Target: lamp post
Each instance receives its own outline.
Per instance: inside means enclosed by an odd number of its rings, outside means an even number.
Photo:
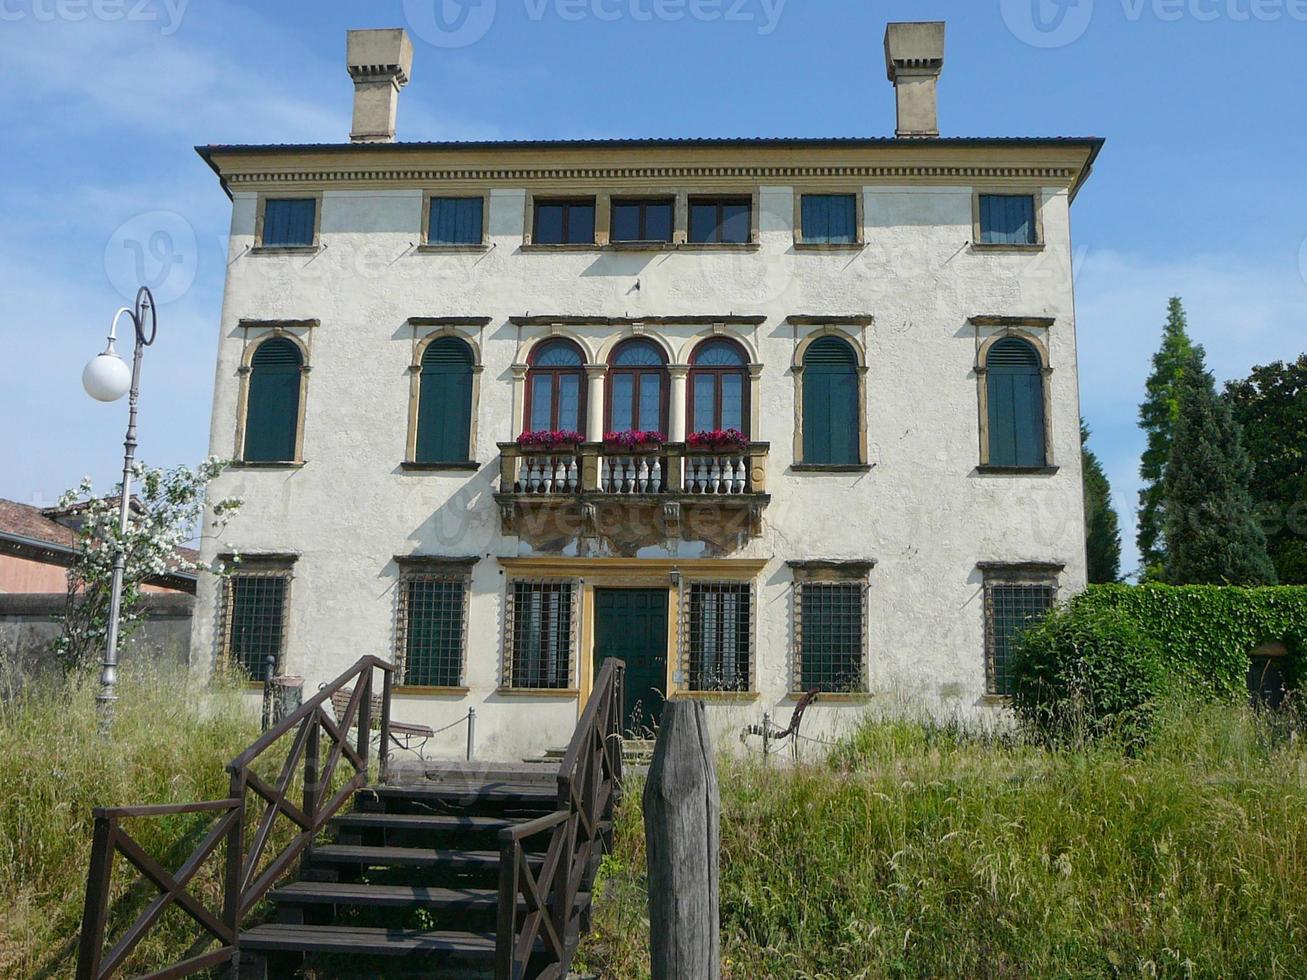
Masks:
[[[101,690],[97,697],[101,710],[102,727],[107,730],[117,698],[116,691],[118,658],[117,651],[123,582],[126,560],[126,544],[136,441],[136,427],[140,372],[144,349],[155,342],[157,323],[154,298],[146,286],[138,290],[133,307],[118,310],[112,321],[106,349],[87,364],[82,375],[83,386],[89,395],[99,401],[111,402],[129,394],[129,414],[124,446],[124,462],[119,504],[119,532],[112,569],[109,610],[104,655],[100,678]],[[134,332],[133,366],[129,369],[115,349],[116,333],[119,322],[125,316],[131,321]]]

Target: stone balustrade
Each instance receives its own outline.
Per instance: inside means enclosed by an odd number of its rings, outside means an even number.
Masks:
[[[556,496],[577,495],[719,497],[759,495],[766,494],[766,471],[770,446],[766,443],[751,443],[748,447],[727,449],[702,449],[671,442],[654,451],[616,449],[597,443],[547,450],[520,447],[515,443],[500,443],[501,458],[500,492],[528,496]]]

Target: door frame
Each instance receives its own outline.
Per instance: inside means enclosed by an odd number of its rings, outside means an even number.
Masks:
[[[574,559],[541,558],[500,558],[499,562],[510,577],[572,579],[580,584],[580,620],[575,661],[576,685],[579,692],[577,711],[579,717],[594,687],[595,589],[668,589],[668,635],[666,690],[668,699],[687,693],[675,679],[680,669],[681,632],[680,595],[685,585],[693,581],[734,582],[753,582],[768,564],[768,559],[639,559],[613,558]],[[750,692],[725,696],[715,695],[714,700],[755,700],[758,694]]]
[[[662,690],[665,701],[670,700],[674,692],[671,686],[675,673],[673,658],[678,646],[674,633],[674,618],[678,609],[677,588],[670,583],[669,577],[665,577],[659,585],[644,585],[628,583],[616,586],[612,585],[586,583],[585,591],[593,605],[591,624],[594,630],[586,655],[592,684],[594,674],[598,667],[594,640],[597,635],[597,592],[628,592],[667,593],[666,621],[666,641],[665,660],[666,666]],[[584,688],[580,702],[583,706],[588,699],[589,690]]]

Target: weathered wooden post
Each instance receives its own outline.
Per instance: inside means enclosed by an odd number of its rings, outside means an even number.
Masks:
[[[652,980],[717,980],[720,976],[719,900],[720,800],[712,747],[702,702],[674,701],[666,703],[643,798],[647,850]]]

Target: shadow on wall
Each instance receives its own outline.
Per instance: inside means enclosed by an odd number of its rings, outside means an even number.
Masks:
[[[66,597],[64,593],[40,593],[36,594],[0,594],[0,696],[7,696],[34,679],[60,670],[53,653],[53,641],[59,636]],[[145,620],[121,651],[122,662],[127,663],[144,658],[168,664],[188,664],[195,596],[176,594],[172,595],[148,595],[144,598]]]

